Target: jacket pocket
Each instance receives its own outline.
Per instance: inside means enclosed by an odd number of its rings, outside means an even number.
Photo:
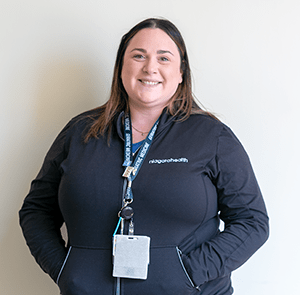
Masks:
[[[195,288],[195,285],[189,275],[184,265],[182,258],[182,252],[177,246],[176,248],[177,252],[180,263],[182,268],[184,272],[192,287]]]
[[[115,278],[112,277],[112,266],[111,249],[94,248],[90,248],[75,246],[73,245],[67,258],[67,255],[58,280],[58,285],[62,295],[86,295],[113,294]]]
[[[56,280],[56,283],[58,286],[60,278],[63,271],[70,255],[72,248],[72,246],[70,246],[68,250],[67,254],[62,265]]]
[[[172,295],[176,294],[181,295],[191,295],[195,293],[195,288],[192,283],[188,278],[183,268],[178,255],[177,246],[153,247],[150,250],[150,261],[148,274],[148,278],[145,280],[123,279],[122,282],[124,289],[124,294],[137,295],[143,294],[152,295],[161,294],[168,295]]]

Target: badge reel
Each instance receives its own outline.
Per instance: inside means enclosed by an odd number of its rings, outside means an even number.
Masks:
[[[148,266],[150,258],[149,256],[150,248],[150,238],[146,236],[133,235],[133,209],[126,204],[119,213],[119,217],[125,220],[129,221],[129,234],[127,235],[115,234],[113,238],[113,277],[136,279],[147,279],[148,270]]]

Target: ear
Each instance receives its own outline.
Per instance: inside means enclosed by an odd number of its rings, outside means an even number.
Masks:
[[[177,83],[181,84],[183,80],[183,76],[185,68],[185,61],[183,60],[181,61],[180,70],[180,75],[179,82]]]
[[[180,74],[178,84],[181,84],[183,80],[183,74],[181,69]]]

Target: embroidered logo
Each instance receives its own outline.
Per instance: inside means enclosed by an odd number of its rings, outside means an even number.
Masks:
[[[168,159],[155,159],[149,160],[149,164],[157,164],[174,163],[188,163],[188,159],[186,158],[180,158],[176,159],[170,158]]]

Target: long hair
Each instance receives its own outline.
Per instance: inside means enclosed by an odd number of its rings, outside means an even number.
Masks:
[[[191,74],[186,47],[183,39],[179,31],[173,23],[165,19],[155,18],[149,18],[137,24],[127,33],[122,38],[117,53],[114,69],[110,96],[109,100],[103,105],[94,110],[99,110],[97,117],[86,134],[85,141],[86,142],[92,137],[97,137],[104,134],[106,131],[110,134],[114,118],[120,111],[129,109],[128,96],[125,90],[121,79],[121,75],[124,55],[130,41],[139,31],[146,28],[161,29],[173,40],[179,50],[181,61],[180,67],[182,74],[182,80],[172,98],[171,98],[167,107],[169,113],[173,116],[181,115],[181,120],[185,120],[193,113],[205,113],[210,115],[209,113],[202,111],[195,101],[192,91]]]

